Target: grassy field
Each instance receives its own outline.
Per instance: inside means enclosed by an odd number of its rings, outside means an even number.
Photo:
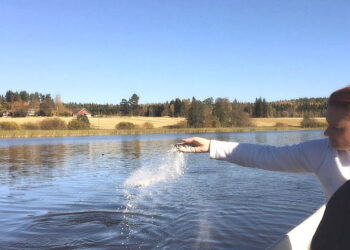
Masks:
[[[174,125],[181,121],[185,121],[185,118],[160,117],[136,117],[112,116],[110,117],[90,117],[89,120],[91,124],[91,128],[96,129],[115,129],[116,124],[120,122],[130,122],[136,125],[141,125],[145,123],[145,122],[149,122],[153,124],[154,128],[159,128],[167,126]],[[47,118],[48,117],[20,117],[16,118],[6,117],[1,117],[0,122],[7,121],[11,121],[15,122],[19,125],[27,122],[31,122],[35,123]],[[67,123],[73,119],[73,117],[58,117],[63,120]]]
[[[275,126],[277,122],[278,123],[281,123],[291,127],[300,127],[301,121],[304,119],[302,118],[251,118],[251,120],[254,126],[262,127],[260,126],[266,127]],[[324,118],[314,118],[319,122],[326,123],[326,119]]]
[[[261,131],[292,130],[297,130],[301,129],[300,124],[303,118],[252,118],[253,127],[215,128],[182,128],[174,129],[164,128],[167,126],[174,125],[181,121],[185,121],[185,118],[155,117],[105,117],[97,118],[93,117],[89,119],[92,125],[92,129],[88,130],[0,130],[0,138],[20,138],[43,137],[81,136],[100,135],[112,135],[135,134],[154,134],[177,133],[200,133],[223,132],[238,132]],[[131,122],[138,125],[141,125],[146,122],[151,122],[155,127],[151,129],[116,130],[115,125],[120,122]],[[7,121],[13,121],[20,125],[27,122],[37,122],[46,119],[43,117],[27,117],[23,118],[0,118],[0,122]],[[68,123],[68,122],[74,118],[71,117],[59,117]],[[325,118],[316,118],[320,122],[325,122]],[[284,125],[276,127],[276,123],[280,123]]]
[[[146,122],[149,122],[153,124],[155,128],[160,128],[177,124],[178,122],[185,121],[185,118],[161,117],[132,117],[112,116],[110,117],[93,117],[89,118],[91,124],[93,129],[114,129],[116,124],[120,122],[129,122],[133,123],[137,125],[141,125]],[[274,126],[278,123],[281,123],[291,127],[299,127],[302,120],[302,118],[251,118],[253,126],[262,127],[267,127]],[[47,117],[22,117],[16,118],[6,117],[1,117],[0,122],[7,121],[11,121],[15,122],[20,125],[27,122],[39,122]],[[73,119],[73,117],[58,117],[67,123]],[[315,118],[320,122],[326,122],[325,118]]]

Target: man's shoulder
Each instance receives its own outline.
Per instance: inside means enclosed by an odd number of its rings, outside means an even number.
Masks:
[[[319,144],[325,145],[329,145],[329,139],[327,136],[326,138],[316,139],[305,141],[304,143]]]
[[[307,148],[319,151],[320,150],[331,150],[331,148],[330,143],[328,138],[320,138],[322,139],[317,139],[305,141],[301,143],[301,144],[303,148]]]

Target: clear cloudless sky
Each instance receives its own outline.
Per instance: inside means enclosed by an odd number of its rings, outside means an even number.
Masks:
[[[225,97],[242,101],[254,101],[256,97],[264,97],[268,101],[306,97],[327,97],[332,91],[350,84],[350,1],[346,0],[123,0],[0,0],[0,94],[4,95],[7,90],[48,93],[53,96],[60,94],[64,102],[119,103],[123,97],[127,99],[135,92],[140,96],[140,103],[164,102],[177,98],[190,98],[194,96],[198,99]]]

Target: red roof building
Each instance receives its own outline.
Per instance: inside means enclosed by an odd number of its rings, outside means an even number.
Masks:
[[[73,116],[86,115],[84,116],[91,117],[91,113],[86,109],[84,108],[82,109],[77,111],[73,113]]]

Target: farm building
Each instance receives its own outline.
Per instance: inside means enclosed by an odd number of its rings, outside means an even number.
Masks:
[[[77,110],[73,112],[73,116],[86,115],[84,116],[91,117],[91,114],[87,109],[83,108],[84,109]]]
[[[13,115],[13,113],[8,111],[6,111],[1,115],[4,117],[12,117]]]

